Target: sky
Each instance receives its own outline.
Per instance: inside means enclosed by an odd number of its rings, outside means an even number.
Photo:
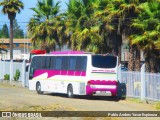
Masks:
[[[27,26],[26,28],[28,21],[29,23],[29,20],[32,16],[34,13],[30,8],[36,7],[37,1],[38,0],[21,0],[24,4],[24,8],[22,11],[21,9],[21,13],[16,15],[16,17],[18,24],[20,27],[20,28],[24,30],[24,33],[27,29]],[[0,28],[2,28],[2,26],[6,23],[8,26],[9,28],[9,23],[8,16],[3,14],[1,11],[2,7],[0,7]],[[65,3],[69,0],[54,0],[55,2],[59,1],[61,2],[60,4],[62,13],[67,7]],[[1,3],[3,0],[0,0]]]

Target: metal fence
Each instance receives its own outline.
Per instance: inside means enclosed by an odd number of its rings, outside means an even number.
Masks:
[[[129,97],[138,97],[136,98],[140,97],[141,93],[141,85],[140,87],[141,79],[141,73],[139,72],[132,72],[128,71],[125,71],[121,72],[121,78],[122,78],[121,82],[126,84],[126,89],[128,98]]]
[[[160,74],[151,73],[146,73],[145,76],[146,83],[145,81],[146,93],[145,91],[146,95],[146,99],[155,100],[160,100]]]
[[[151,100],[155,101],[160,100],[160,74],[158,73],[145,73],[145,66],[142,67],[140,72],[128,71],[121,71],[120,74],[121,74],[120,81],[121,82],[126,84],[126,96],[129,97],[139,98],[143,100]]]
[[[145,65],[143,65],[140,72],[128,71],[121,71],[119,68],[119,79],[121,83],[125,83],[126,85],[126,96],[129,97],[139,98],[142,100],[146,99],[149,100],[160,100],[160,74],[152,73],[146,73],[145,70]],[[13,78],[15,74],[17,69],[20,71],[20,77],[18,81],[22,82],[22,86],[24,87],[28,87],[28,72],[25,71],[26,65],[25,61],[21,62],[15,62],[11,61],[11,62],[4,61],[0,61],[0,81],[4,79],[4,75],[7,74],[11,75],[10,76],[10,81],[11,83],[14,79]]]

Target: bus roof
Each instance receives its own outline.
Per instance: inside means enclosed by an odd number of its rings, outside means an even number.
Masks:
[[[96,55],[109,56],[118,56],[114,54],[108,54],[110,53],[104,54],[95,54],[92,52],[76,51],[52,51],[54,52],[50,52],[50,54],[57,55],[61,55],[61,54],[65,55],[70,54],[78,54],[76,55],[80,54],[78,55],[85,54]]]
[[[55,52],[51,52],[51,54],[85,54],[85,52],[83,51],[53,51]]]
[[[111,56],[118,57],[118,56],[110,54],[95,54],[87,53],[87,55],[84,51],[84,53],[77,53],[79,54],[72,52],[74,53],[69,54],[71,53],[67,53],[59,52],[61,53],[55,52],[52,54],[53,53],[49,54],[38,54],[33,56],[44,56],[42,57],[47,56]]]

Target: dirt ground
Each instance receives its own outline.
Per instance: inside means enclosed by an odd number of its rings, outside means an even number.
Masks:
[[[84,96],[77,96],[74,98],[68,98],[64,95],[60,94],[46,93],[43,95],[39,95],[35,92],[37,91],[31,91],[27,89],[29,88],[24,88],[13,86],[8,85],[0,83],[0,111],[153,111],[155,110],[153,105],[144,103],[137,103],[126,100],[118,100],[114,98],[106,96],[95,96],[90,99],[88,99]],[[79,119],[91,119],[93,120],[98,119],[113,120],[111,119],[117,120],[121,120],[132,119],[134,118],[86,118],[88,117],[83,118],[75,117],[77,118],[71,117],[76,120]],[[45,119],[53,119],[53,118],[42,118]],[[136,118],[140,120],[143,118]],[[66,119],[65,117],[60,119]],[[145,118],[147,120],[151,118]],[[54,119],[58,119],[59,118],[55,118]],[[66,118],[69,119],[71,119],[71,118]]]

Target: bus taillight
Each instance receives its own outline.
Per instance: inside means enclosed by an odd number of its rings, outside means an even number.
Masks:
[[[87,85],[91,85],[91,81],[89,81],[88,80]]]

